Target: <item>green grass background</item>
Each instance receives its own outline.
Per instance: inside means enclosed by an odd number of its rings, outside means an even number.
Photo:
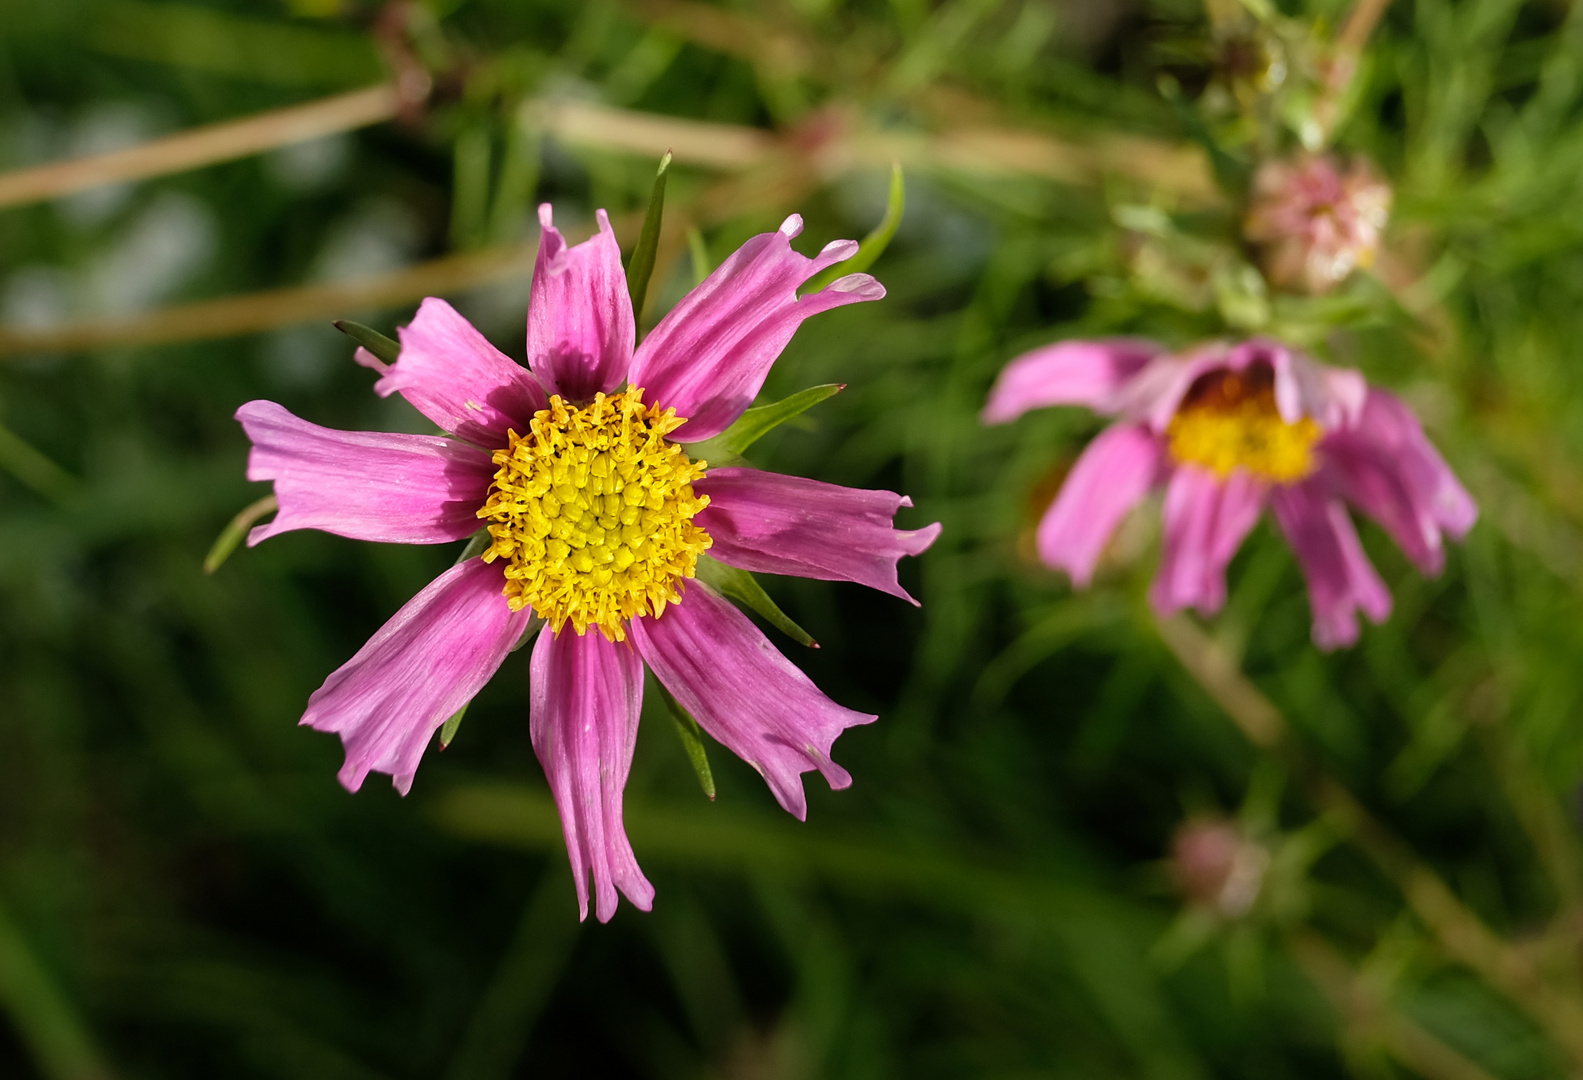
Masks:
[[[1316,653],[1299,571],[1268,524],[1234,561],[1228,610],[1202,630],[1283,716],[1290,738],[1258,750],[1168,646],[1142,598],[1157,555],[1147,521],[1087,594],[1028,560],[1026,534],[1055,478],[1100,423],[1080,410],[1049,410],[988,430],[975,417],[998,368],[1021,350],[1069,335],[1145,333],[1178,345],[1221,328],[1213,314],[1173,311],[1129,282],[1116,236],[1118,206],[1198,212],[1131,157],[1087,150],[1071,180],[912,162],[903,228],[874,269],[890,296],[806,323],[770,377],[767,399],[830,381],[849,389],[753,449],[764,468],[911,494],[901,525],[945,524],[941,541],[901,571],[922,609],[849,585],[765,578],[766,588],[824,647],[776,642],[838,702],[882,716],[836,743],[855,786],[834,794],[813,778],[805,826],[782,815],[752,769],[713,746],[718,800],[706,802],[656,694],[649,693],[628,798],[627,827],[658,894],[654,911],[579,926],[558,825],[527,736],[528,654],[513,655],[403,800],[376,776],[357,797],[338,788],[338,740],[295,726],[309,692],[456,553],[291,533],[203,575],[202,557],[231,514],[264,491],[246,482],[237,405],[264,396],[329,427],[423,430],[400,400],[381,401],[326,321],[182,343],[11,352],[0,359],[0,424],[59,469],[6,442],[0,481],[0,1075],[58,1078],[925,1077],[1565,1077],[1583,1066],[1564,1038],[1583,973],[1578,787],[1583,771],[1583,8],[1550,0],[1397,0],[1377,31],[1344,147],[1371,155],[1396,186],[1389,285],[1363,282],[1364,314],[1339,313],[1316,351],[1406,396],[1484,510],[1439,580],[1422,580],[1371,524],[1363,539],[1396,597],[1394,618],[1339,655]],[[422,61],[445,73],[424,116],[298,148],[0,212],[0,326],[33,330],[256,290],[325,282],[532,238],[532,204],[550,199],[562,225],[642,211],[655,158],[546,136],[518,108],[524,100],[569,99],[817,138],[983,126],[1036,132],[1090,148],[1121,135],[1187,145],[1193,133],[1156,85],[1167,68],[1192,89],[1204,66],[1171,50],[1204,34],[1204,12],[1177,0],[780,0],[697,9],[655,0],[439,0],[413,14]],[[0,168],[21,168],[317,98],[383,78],[370,5],[11,0],[0,8]],[[884,164],[800,177],[793,157],[720,195],[720,173],[678,158],[671,219],[696,224],[710,261],[800,210],[804,251],[867,232],[884,210]],[[1164,864],[1175,828],[1194,813],[1236,816],[1274,856],[1256,909],[1228,923],[1184,913]],[[452,296],[504,350],[520,358],[527,285],[520,275]],[[686,245],[672,244],[656,279],[651,320],[693,281]],[[1442,883],[1489,941],[1437,922],[1419,871]],[[1334,27],[1345,8],[1308,0],[1285,14]],[[390,332],[415,306],[340,313]],[[1370,809],[1367,827],[1323,794],[1334,787]]]

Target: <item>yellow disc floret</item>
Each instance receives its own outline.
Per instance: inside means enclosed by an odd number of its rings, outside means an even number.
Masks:
[[[1306,416],[1290,424],[1280,415],[1275,401],[1273,372],[1265,366],[1252,366],[1241,372],[1217,371],[1203,377],[1194,384],[1167,428],[1170,452],[1175,461],[1203,466],[1223,478],[1239,468],[1274,482],[1291,483],[1306,477],[1315,467],[1313,448],[1323,432],[1317,423]]]
[[[691,520],[710,500],[694,494],[691,484],[705,475],[706,461],[691,461],[680,447],[664,438],[683,423],[673,409],[655,410],[642,403],[642,389],[629,389],[576,408],[554,395],[547,408],[536,413],[525,437],[509,431],[509,445],[492,456],[499,468],[480,516],[493,542],[482,558],[507,560],[505,595],[513,611],[530,605],[557,633],[568,620],[579,635],[596,625],[611,642],[625,640],[625,620],[642,615],[660,616],[667,604],[679,602],[684,579],[694,576],[698,556],[712,545],[709,537]]]

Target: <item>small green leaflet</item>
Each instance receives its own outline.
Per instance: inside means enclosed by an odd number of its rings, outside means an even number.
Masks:
[[[880,222],[860,243],[858,250],[850,259],[828,268],[805,283],[801,291],[803,296],[818,291],[844,275],[866,271],[885,250],[897,231],[905,209],[905,189],[901,164],[893,164],[886,211]]]
[[[398,342],[367,326],[348,320],[337,320],[332,323],[336,328],[353,339],[380,360],[386,363],[396,363],[400,354],[400,346]]]
[[[818,648],[817,642],[802,628],[788,617],[768,595],[750,572],[729,566],[705,554],[700,556],[697,563],[697,577],[720,593],[747,606],[797,642],[807,647]]]
[[[645,298],[655,262],[660,235],[667,172],[673,156],[668,150],[660,162],[638,242],[631,255],[627,269],[627,277],[635,321],[641,319]]]
[[[453,739],[470,705],[470,702],[465,704],[445,722],[440,731],[439,740],[442,750],[448,747]]]
[[[672,719],[684,749],[695,770],[705,795],[712,801],[716,798],[716,790],[701,730],[695,719],[676,700],[667,689],[656,681],[656,685]]]
[[[777,402],[748,409],[726,431],[688,447],[689,456],[695,459],[701,458],[716,466],[736,463],[750,446],[771,430],[845,389],[845,384],[824,384],[803,390]]]

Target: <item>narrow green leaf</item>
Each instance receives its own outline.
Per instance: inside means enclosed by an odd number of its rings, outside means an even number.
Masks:
[[[454,737],[470,705],[470,701],[446,720],[440,731],[439,740],[442,750],[448,748]]]
[[[0,467],[37,493],[57,503],[67,502],[82,489],[82,483],[77,478],[9,429],[0,424]]]
[[[226,526],[213,544],[204,561],[203,567],[206,574],[214,574],[232,554],[258,519],[279,509],[275,494],[269,494],[250,504],[237,514]]]
[[[481,555],[490,547],[491,537],[487,530],[482,528],[470,536],[453,565],[458,565],[470,559]]]
[[[845,389],[845,384],[824,384],[803,390],[777,402],[749,409],[725,431],[711,438],[689,446],[689,455],[695,459],[701,458],[716,466],[730,464],[740,459],[745,451],[768,432]]]
[[[672,719],[685,751],[694,768],[705,795],[712,801],[716,798],[716,789],[700,727],[688,711],[681,706],[665,687],[656,681],[656,685]]]
[[[801,291],[805,295],[819,291],[840,277],[867,270],[885,250],[897,231],[905,210],[905,189],[902,169],[899,163],[893,164],[886,211],[880,222],[860,243],[858,250],[850,259],[826,269],[806,283]]]
[[[400,346],[398,342],[364,325],[348,320],[337,320],[332,323],[335,328],[350,337],[384,363],[395,363],[400,356]]]
[[[656,257],[663,213],[666,178],[672,155],[668,150],[660,162],[638,242],[631,255],[627,270],[627,277],[635,319],[641,319],[645,299]]]
[[[700,555],[697,565],[697,577],[724,595],[749,607],[798,643],[811,648],[819,648],[818,643],[802,628],[788,617],[768,595],[750,572],[727,565],[707,555]]]
[[[712,270],[711,261],[702,232],[694,225],[687,230],[687,240],[695,285],[700,284],[708,277]]]

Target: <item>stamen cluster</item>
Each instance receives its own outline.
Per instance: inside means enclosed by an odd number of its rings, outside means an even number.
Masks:
[[[695,576],[697,557],[711,546],[711,538],[690,520],[709,503],[708,497],[695,495],[690,484],[704,475],[707,462],[693,460],[664,437],[685,422],[671,409],[655,410],[644,404],[640,388],[602,395],[580,409],[554,395],[547,408],[536,413],[525,437],[510,431],[508,446],[493,455],[499,469],[480,515],[493,541],[483,559],[505,558],[506,596],[513,611],[530,605],[557,633],[568,619],[579,636],[595,625],[610,641],[625,641],[625,621],[641,615],[660,616],[668,603],[679,603],[683,579]]]
[[[1252,366],[1241,372],[1223,371],[1211,373],[1194,384],[1167,428],[1170,452],[1175,461],[1203,466],[1224,479],[1238,468],[1279,483],[1293,483],[1310,474],[1315,466],[1313,447],[1323,433],[1318,424],[1307,416],[1288,424],[1280,414],[1275,401],[1273,373],[1266,367]]]

